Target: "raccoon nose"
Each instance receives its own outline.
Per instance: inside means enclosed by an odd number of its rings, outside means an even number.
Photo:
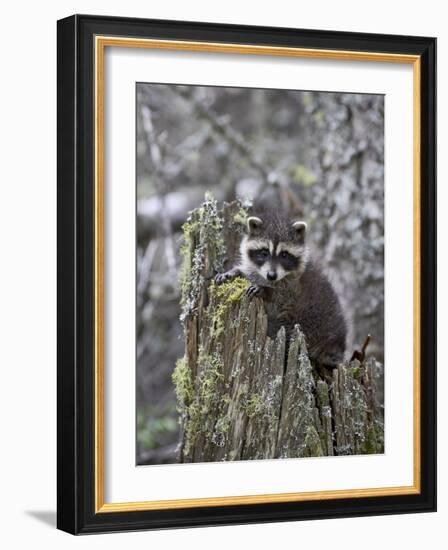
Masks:
[[[267,274],[267,279],[271,281],[273,281],[277,279],[277,273],[274,271],[269,271]]]

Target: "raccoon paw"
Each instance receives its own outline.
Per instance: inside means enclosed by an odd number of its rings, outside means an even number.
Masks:
[[[229,272],[219,273],[215,276],[215,283],[219,285],[231,280],[235,277],[232,271],[227,271]]]
[[[259,296],[259,298],[262,294],[263,290],[263,288],[257,285],[251,285],[247,288],[246,293],[246,294],[248,297]]]

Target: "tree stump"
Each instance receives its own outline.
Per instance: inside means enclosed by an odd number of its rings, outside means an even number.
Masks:
[[[383,367],[372,356],[362,363],[357,360],[341,364],[332,371],[321,372],[312,363],[307,354],[305,337],[297,324],[287,346],[284,328],[273,338],[267,337],[267,318],[262,299],[245,297],[248,281],[240,278],[217,287],[214,282],[214,274],[232,265],[240,241],[247,212],[239,202],[227,203],[220,212],[213,198],[207,196],[202,206],[192,212],[184,227],[182,286],[182,317],[185,339],[185,356],[178,360],[173,374],[182,431],[179,453],[179,462],[197,462],[384,453],[384,417],[378,389]]]

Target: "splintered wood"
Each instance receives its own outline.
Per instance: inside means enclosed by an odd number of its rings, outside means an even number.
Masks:
[[[219,286],[214,283],[214,274],[231,265],[238,246],[246,211],[239,203],[226,204],[221,212],[212,198],[207,197],[203,205],[192,213],[184,228],[182,287],[182,319],[185,337],[185,355],[178,360],[173,376],[183,432],[178,456],[181,462],[192,462],[284,458],[384,453],[384,416],[379,397],[383,366],[371,357],[361,363],[357,359],[341,364],[331,372],[315,369],[307,354],[305,338],[298,324],[287,343],[283,327],[274,339],[267,337],[267,319],[262,299],[246,297],[247,280],[239,278]]]

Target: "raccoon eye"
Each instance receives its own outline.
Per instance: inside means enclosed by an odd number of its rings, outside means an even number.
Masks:
[[[284,259],[289,258],[290,256],[289,252],[283,251],[280,253],[280,257]]]
[[[264,248],[261,248],[257,249],[253,249],[248,251],[248,255],[252,262],[259,266],[261,266],[267,261],[270,256],[270,253],[268,249]]]

